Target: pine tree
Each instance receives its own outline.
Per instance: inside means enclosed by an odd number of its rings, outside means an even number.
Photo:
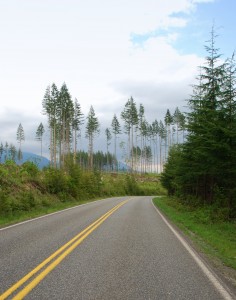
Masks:
[[[106,128],[105,132],[106,138],[107,153],[107,157],[106,168],[108,171],[109,167],[109,145],[111,144],[110,142],[112,138],[112,136],[109,128]]]
[[[13,160],[14,162],[16,160],[17,152],[16,147],[12,144],[10,144],[9,149],[9,159]]]
[[[230,217],[236,215],[236,203],[235,199],[236,195],[235,185],[236,179],[236,67],[235,58],[233,53],[232,57],[226,60],[225,67],[225,71],[223,91],[219,103],[219,123],[221,131],[221,137],[222,135],[221,144],[223,149],[222,154],[220,157],[219,166],[222,170],[222,177],[220,183],[218,183],[224,191],[224,193],[227,197],[227,203],[230,213]]]
[[[182,143],[186,142],[185,141],[185,137],[186,123],[186,118],[184,114],[182,113],[180,113],[179,120],[179,128],[182,132]]]
[[[145,115],[144,117],[145,110],[143,104],[140,104],[138,114],[138,128],[140,139],[140,143],[141,153],[142,154],[143,149],[144,145],[144,138],[142,134],[144,125],[143,124],[145,121]],[[143,161],[142,156],[141,154],[140,156],[140,171],[142,174],[143,170]]]
[[[176,142],[178,145],[179,141],[179,132],[181,124],[181,113],[178,107],[177,106],[173,115],[173,122],[176,126]]]
[[[57,112],[58,119],[60,131],[59,140],[59,151],[60,165],[64,166],[65,162],[65,158],[70,152],[70,148],[72,133],[72,126],[74,115],[74,107],[72,99],[68,89],[65,83],[64,82],[60,89],[58,101]]]
[[[59,142],[60,138],[59,138],[61,133],[59,124],[58,115],[59,95],[59,91],[55,83],[53,83],[50,90],[50,97],[48,105],[49,112],[48,116],[49,116],[50,136],[50,150],[52,159],[51,161],[53,164],[55,169],[57,166],[59,161],[59,166],[60,164],[60,160],[61,158],[59,153],[59,157],[57,156],[59,151],[58,150]]]
[[[112,132],[114,135],[114,155],[116,162],[117,160],[117,137],[121,132],[121,127],[118,119],[116,115],[117,114],[114,114],[111,125],[112,127]],[[116,163],[116,171],[118,171],[118,166]]]
[[[23,154],[20,148],[19,147],[17,154],[17,158],[19,162],[22,161],[23,157]]]
[[[163,143],[163,141],[166,141],[166,135],[167,137],[166,128],[163,123],[162,120],[160,120],[159,125],[159,154],[160,168],[160,172],[164,171],[163,170],[164,160],[165,162],[163,155],[162,149]]]
[[[19,143],[19,150],[18,154],[19,152],[18,158],[20,162],[22,159],[22,143],[25,139],[24,130],[22,124],[20,123],[17,130],[17,140]]]
[[[74,106],[74,115],[72,123],[73,132],[74,136],[74,152],[73,159],[75,164],[76,162],[77,144],[78,133],[79,135],[81,130],[81,125],[82,125],[84,121],[83,118],[83,113],[82,113],[80,104],[79,104],[77,99],[75,97]]]
[[[194,189],[198,195],[211,204],[214,200],[214,189],[221,175],[221,171],[218,166],[218,161],[223,149],[222,144],[222,136],[219,119],[219,110],[220,98],[222,97],[223,85],[223,79],[225,75],[225,66],[219,60],[221,55],[215,45],[216,36],[213,27],[211,34],[211,38],[205,48],[208,54],[205,65],[201,67],[199,78],[199,85],[195,87],[195,91],[193,96],[189,101],[191,111],[188,115],[188,130],[189,132],[185,149],[186,156],[192,155],[192,163],[194,167],[194,173],[190,170],[184,174],[191,172],[189,175],[188,181],[192,179],[197,185]]]
[[[141,130],[141,134],[143,138],[142,156],[141,159],[142,159],[141,168],[141,173],[146,173],[147,169],[147,143],[149,135],[149,131],[150,127],[149,123],[145,120],[144,120],[140,129]]]
[[[156,164],[156,170],[157,174],[159,171],[159,167],[158,169],[159,164],[158,155],[158,144],[159,128],[159,124],[157,120],[155,120],[152,124],[152,128],[154,143],[155,147],[154,145],[154,167]],[[155,159],[155,155],[156,157],[156,162]]]
[[[134,161],[134,153],[132,152],[134,148],[133,149],[134,143],[134,132],[136,131],[138,124],[138,114],[136,106],[136,104],[133,98],[131,97],[127,102],[125,105],[125,107],[121,114],[121,118],[124,120],[125,124],[125,131],[128,135],[128,153],[131,153],[131,159],[129,157],[128,160],[129,161],[131,160],[131,171],[133,171]]]
[[[87,139],[88,137],[89,144],[88,148],[89,164],[89,168],[92,169],[93,167],[93,150],[94,138],[97,133],[99,133],[99,123],[94,110],[93,106],[91,106],[87,117],[86,134]]]
[[[171,128],[171,124],[173,124],[173,116],[171,114],[169,109],[168,108],[164,119],[166,127],[167,136],[166,137],[166,147],[165,158],[167,158],[168,152],[171,146],[172,142],[171,135],[172,137]]]
[[[42,123],[43,122],[41,122],[38,127],[36,133],[36,140],[40,142],[40,149],[41,159],[42,157],[42,149],[43,139],[43,135],[45,131],[44,127]]]
[[[47,88],[42,102],[43,110],[43,114],[47,115],[50,132],[50,147],[49,145],[50,153],[50,159],[51,165],[53,165],[56,169],[57,163],[57,153],[58,137],[60,132],[58,124],[57,115],[59,96],[59,92],[55,83],[53,83],[51,87],[49,85]]]

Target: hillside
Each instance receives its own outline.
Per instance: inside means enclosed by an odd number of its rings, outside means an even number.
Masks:
[[[31,162],[32,162],[37,165],[39,169],[43,169],[45,167],[49,166],[50,162],[46,157],[42,157],[36,154],[29,152],[24,152],[22,153],[23,157],[21,161],[20,162],[17,158],[15,161],[17,165],[20,165],[28,161]],[[4,163],[5,162],[7,158],[5,157],[2,158],[2,163]]]

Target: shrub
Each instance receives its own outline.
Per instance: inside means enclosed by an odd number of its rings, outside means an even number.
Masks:
[[[31,191],[25,191],[21,192],[20,197],[20,202],[19,200],[20,207],[19,205],[19,210],[28,211],[35,207],[36,205],[36,203],[34,195]]]
[[[55,169],[51,168],[49,168],[44,171],[44,183],[48,192],[53,194],[57,194],[60,192],[66,192],[68,189],[67,179],[65,175],[62,170]]]
[[[2,191],[0,191],[0,213],[1,215],[12,212],[12,210],[11,201],[6,193]]]
[[[140,190],[138,185],[136,181],[134,176],[130,175],[126,175],[126,182],[125,189],[127,194],[130,195],[140,195]]]
[[[24,163],[23,162],[22,167],[21,165],[23,171],[26,172],[27,172],[27,173],[31,178],[35,178],[39,173],[39,171],[38,167],[35,163],[28,161]]]

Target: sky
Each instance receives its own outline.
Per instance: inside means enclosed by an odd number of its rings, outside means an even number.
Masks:
[[[186,101],[191,93],[191,86],[194,82],[200,65],[204,62],[206,54],[204,46],[209,39],[213,23],[218,36],[216,43],[224,58],[230,57],[236,48],[236,20],[234,15],[236,10],[236,0],[85,0],[0,0],[0,142],[12,143],[17,146],[16,133],[19,123],[24,127],[25,141],[22,147],[22,151],[29,151],[39,154],[40,150],[39,143],[35,141],[35,133],[41,121],[47,128],[47,119],[42,113],[42,101],[46,88],[54,82],[59,89],[65,81],[73,100],[76,97],[81,105],[82,112],[87,115],[92,104],[101,125],[101,134],[96,138],[95,150],[104,149],[104,129],[110,126],[114,113],[119,117],[128,99],[132,96],[137,104],[144,104],[146,117],[149,122],[163,119],[167,109],[173,113],[177,106],[182,111],[186,111]],[[45,136],[44,155],[48,155],[48,144]],[[83,147],[87,148],[87,141],[82,139]]]

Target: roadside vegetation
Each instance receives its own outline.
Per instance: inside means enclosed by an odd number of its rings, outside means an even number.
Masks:
[[[193,206],[191,203],[181,202],[179,198],[178,199],[171,197],[159,197],[154,199],[154,204],[187,235],[192,239],[197,247],[209,257],[218,268],[220,261],[226,266],[230,267],[236,270],[236,222],[225,221],[224,218],[217,207],[208,205],[207,206],[197,205]],[[236,271],[233,276],[236,284]]]
[[[200,68],[200,72],[198,82],[193,88],[193,93],[188,101],[189,107],[189,111],[186,115],[188,135],[185,142],[181,145],[175,145],[170,149],[168,159],[165,166],[161,181],[163,185],[167,190],[169,195],[177,196],[182,199],[185,203],[195,205],[200,204],[204,207],[212,206],[215,210],[215,218],[219,218],[227,221],[236,219],[236,97],[236,67],[234,55],[224,62],[219,51],[216,47],[216,34],[212,29],[211,37],[206,46],[207,55],[204,65]]]
[[[27,162],[19,166],[14,161],[8,160],[4,164],[0,164],[0,226],[21,220],[31,218],[36,216],[97,199],[107,197],[131,195],[161,195],[164,191],[157,176],[141,175],[118,173],[111,173],[96,171],[82,170],[78,165],[68,164],[66,168],[62,169],[56,169],[51,167],[40,170],[33,162]]]
[[[217,265],[217,257],[226,266],[236,269],[236,97],[236,68],[234,55],[224,61],[216,44],[216,35],[213,27],[210,39],[205,47],[207,54],[204,64],[199,69],[198,81],[193,87],[193,91],[188,101],[189,112],[185,114],[187,135],[184,143],[172,146],[169,151],[167,160],[161,175],[161,184],[167,189],[168,197],[155,199],[155,203],[163,212],[195,241],[202,251],[206,253]],[[236,283],[236,276],[233,271],[234,283]]]

